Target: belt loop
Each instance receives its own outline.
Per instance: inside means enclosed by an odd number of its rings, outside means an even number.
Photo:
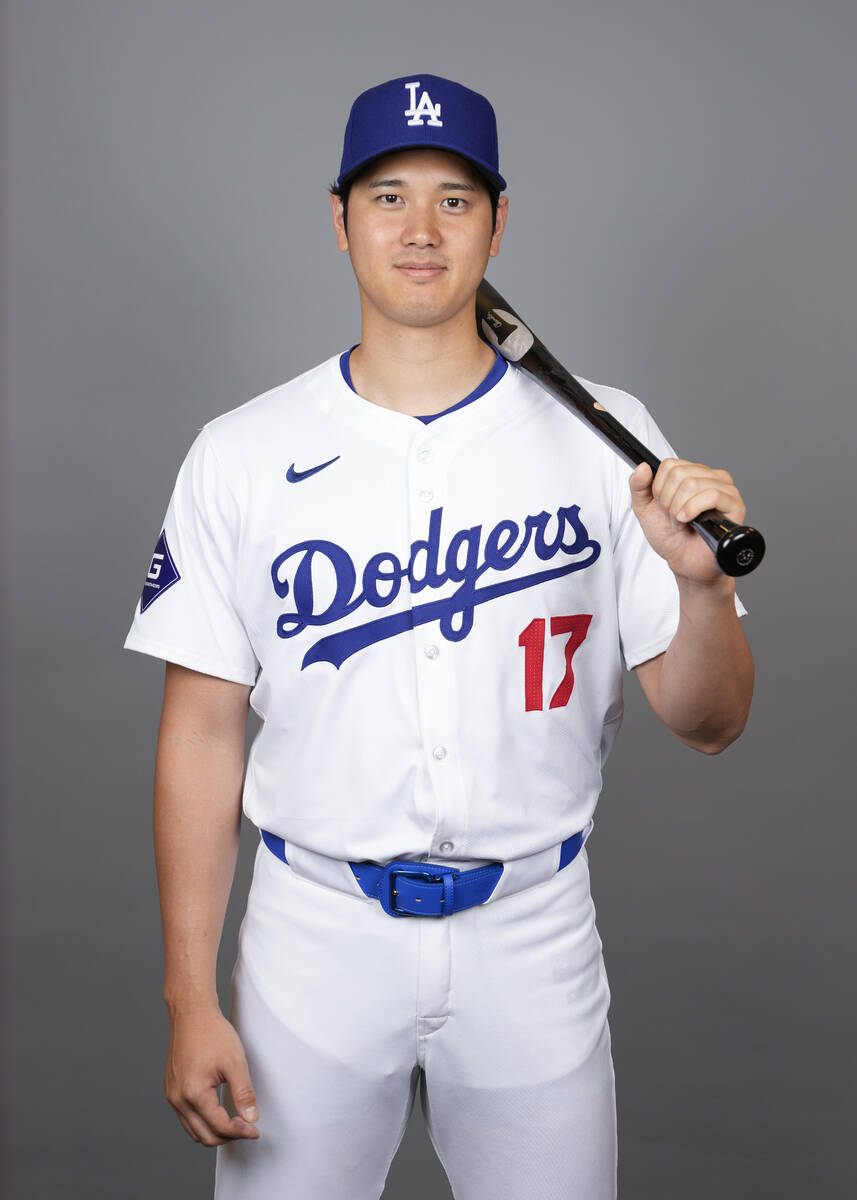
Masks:
[[[451,874],[444,874],[442,878],[444,894],[442,912],[445,915],[452,913],[454,908],[454,876]]]

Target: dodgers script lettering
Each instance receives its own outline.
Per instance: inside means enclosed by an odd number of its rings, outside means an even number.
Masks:
[[[371,555],[360,572],[345,548],[328,540],[306,540],[289,547],[275,558],[270,569],[274,590],[281,599],[291,598],[291,608],[277,617],[276,632],[282,638],[292,638],[310,627],[336,624],[364,606],[378,610],[393,605],[404,587],[407,595],[440,591],[457,584],[449,594],[330,634],[315,642],[304,655],[302,669],[316,662],[330,662],[338,668],[347,658],[368,646],[435,620],[444,639],[458,642],[472,630],[475,607],[500,597],[585,568],[596,562],[602,548],[581,522],[579,505],[560,507],[554,516],[545,511],[524,517],[523,524],[504,518],[486,533],[480,524],[454,532],[444,547],[442,507],[431,511],[427,538],[413,541],[406,563],[390,550]],[[512,570],[530,548],[539,561],[549,562],[561,555],[565,561],[548,569],[477,585],[488,572],[504,575]],[[332,582],[321,599],[314,581],[319,573]]]

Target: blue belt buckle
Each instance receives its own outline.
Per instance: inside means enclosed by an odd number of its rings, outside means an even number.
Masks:
[[[438,913],[413,911],[398,907],[394,898],[398,893],[394,885],[398,877],[402,876],[410,878],[423,879],[427,882],[441,882],[444,875],[453,876],[459,874],[460,868],[431,863],[422,864],[409,860],[393,860],[384,865],[378,884],[378,899],[384,911],[389,915],[397,917],[412,916],[443,916],[447,914],[442,909]],[[444,898],[452,896],[452,886],[443,888]]]

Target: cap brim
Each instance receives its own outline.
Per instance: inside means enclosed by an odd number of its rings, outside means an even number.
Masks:
[[[480,160],[463,153],[459,149],[439,145],[436,141],[416,142],[411,140],[387,148],[379,154],[372,155],[352,166],[351,170],[337,180],[337,187],[340,189],[351,181],[374,161],[401,150],[426,148],[441,150],[454,154],[471,164],[488,181],[496,188],[501,191],[506,189],[507,185],[505,179]]]

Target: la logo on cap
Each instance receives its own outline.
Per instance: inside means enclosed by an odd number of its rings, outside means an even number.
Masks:
[[[427,118],[427,124],[434,126],[442,126],[444,122],[440,119],[441,109],[441,103],[433,104],[427,90],[422,91],[418,104],[416,100],[416,91],[420,84],[419,80],[405,83],[406,89],[410,91],[410,107],[404,111],[404,115],[410,118],[407,123],[410,126],[421,126],[425,124],[424,118]]]

